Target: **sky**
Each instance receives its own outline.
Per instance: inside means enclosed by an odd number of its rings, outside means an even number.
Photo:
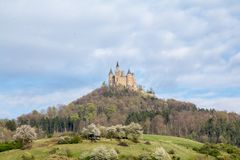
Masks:
[[[39,1],[29,0],[0,0],[0,118],[15,118],[22,114],[30,112],[35,109],[40,111],[50,106],[56,106],[69,103],[74,100],[101,86],[102,82],[106,81],[110,68],[114,69],[117,61],[119,61],[120,67],[126,71],[130,69],[134,72],[138,83],[146,89],[153,88],[157,96],[164,99],[171,98],[195,103],[198,107],[211,108],[240,113],[240,0],[234,0],[170,0],[87,0],[43,0]]]

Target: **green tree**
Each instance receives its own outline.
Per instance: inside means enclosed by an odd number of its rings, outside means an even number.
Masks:
[[[15,120],[7,120],[6,125],[5,123],[6,128],[12,131],[15,131],[16,129],[16,124]]]
[[[110,105],[106,107],[105,110],[105,114],[107,117],[108,122],[116,111],[117,110],[117,106],[115,105]]]
[[[78,114],[76,113],[70,116],[71,121],[73,124],[73,131],[75,131],[75,133],[78,129],[79,120],[80,118]]]

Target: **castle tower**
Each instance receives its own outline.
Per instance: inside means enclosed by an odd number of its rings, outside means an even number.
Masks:
[[[110,69],[109,74],[109,84],[111,87],[114,83],[114,76],[112,70],[113,69]]]
[[[117,61],[115,73],[116,77],[117,78],[121,76],[121,71],[119,65],[119,63]]]
[[[132,74],[129,68],[126,78],[127,78],[126,81],[127,79],[127,84],[128,88],[131,88],[135,90],[136,89],[137,89],[136,81],[135,80],[133,72]]]

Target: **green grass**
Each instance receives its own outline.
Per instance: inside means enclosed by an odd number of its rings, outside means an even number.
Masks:
[[[210,157],[206,158],[206,156],[198,153],[191,149],[195,147],[200,147],[204,145],[198,142],[182,138],[168,136],[152,135],[143,135],[142,140],[138,143],[134,143],[130,141],[126,140],[129,145],[128,147],[119,146],[117,140],[102,139],[96,143],[85,140],[81,143],[77,144],[72,144],[56,145],[56,138],[36,140],[33,145],[32,149],[26,151],[34,155],[36,160],[46,160],[49,155],[49,151],[55,147],[57,147],[63,150],[70,149],[76,159],[81,155],[87,153],[93,149],[97,147],[102,145],[113,148],[119,151],[120,156],[137,156],[143,153],[151,153],[158,147],[162,146],[167,151],[174,150],[175,156],[179,157],[183,160],[213,159]],[[7,160],[21,160],[21,157],[24,152],[23,150],[13,150],[0,153],[0,159]],[[144,144],[145,141],[150,141],[151,145]]]

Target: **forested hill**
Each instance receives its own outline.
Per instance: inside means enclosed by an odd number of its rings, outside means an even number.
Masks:
[[[41,113],[37,111],[18,117],[18,124],[29,124],[38,128],[40,128],[48,133],[71,131],[81,131],[81,128],[91,123],[107,126],[118,124],[128,124],[131,122],[137,122],[142,125],[145,133],[169,135],[185,137],[204,142],[211,142],[215,143],[224,142],[240,146],[240,116],[235,113],[229,113],[221,111],[202,109],[197,108],[194,104],[187,102],[183,102],[171,99],[166,100],[160,99],[154,96],[145,93],[132,91],[122,88],[110,88],[106,86],[103,86],[67,105],[59,107],[49,107],[45,113]]]
[[[185,102],[177,101],[173,99],[166,100],[160,99],[150,94],[141,92],[137,92],[133,91],[123,88],[117,87],[119,88],[100,87],[102,88],[97,89],[85,96],[84,96],[73,102],[74,105],[81,105],[85,106],[92,103],[96,109],[96,114],[94,122],[106,125],[109,125],[129,123],[132,121],[137,122],[141,122],[148,121],[154,117],[159,114],[163,115],[164,121],[169,121],[170,111],[198,111],[195,105],[191,103]]]

